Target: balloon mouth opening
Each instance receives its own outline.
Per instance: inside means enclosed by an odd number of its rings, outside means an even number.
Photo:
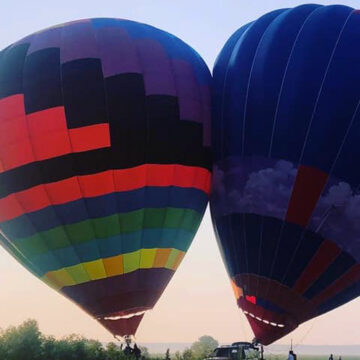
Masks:
[[[244,314],[249,316],[259,321],[271,326],[275,327],[284,328],[285,326],[285,324],[280,323],[276,323],[272,321],[267,320],[255,315],[252,313],[245,310],[243,310],[243,312]]]
[[[106,320],[112,320],[114,321],[122,319],[129,319],[133,317],[140,316],[141,316],[145,314],[147,310],[143,310],[134,312],[131,313],[119,314],[108,316],[106,316],[99,319]]]
[[[129,339],[134,336],[140,323],[143,318],[144,314],[151,309],[147,308],[135,308],[124,311],[107,314],[103,314],[105,315],[97,318],[97,319],[106,329],[112,333],[114,337],[121,341],[127,338]]]

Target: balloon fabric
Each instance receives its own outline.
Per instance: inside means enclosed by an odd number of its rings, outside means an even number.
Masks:
[[[56,26],[30,35],[0,52],[0,215],[1,245],[36,276],[73,301],[101,323],[113,334],[121,336],[134,334],[146,310],[152,309],[183,258],[197,230],[207,204],[210,184],[210,94],[211,76],[206,65],[195,51],[173,35],[147,25],[125,20],[111,19],[86,19]]]
[[[360,46],[360,12],[345,6],[302,5],[296,8],[276,10],[239,29],[227,42],[221,52],[214,67],[214,105],[213,134],[214,158],[212,193],[210,202],[213,222],[221,252],[230,277],[238,305],[246,316],[258,341],[267,345],[289,333],[302,323],[347,303],[360,295],[360,167]]]

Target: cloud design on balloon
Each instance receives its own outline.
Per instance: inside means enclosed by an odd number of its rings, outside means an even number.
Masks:
[[[327,187],[324,194],[319,200],[310,221],[309,228],[320,233],[323,237],[335,241],[344,250],[353,255],[360,254],[360,195],[354,191],[348,183],[342,181]]]
[[[232,213],[252,213],[260,215],[274,217],[284,221],[288,207],[298,168],[290,161],[259,158],[239,158],[232,159],[230,163],[219,163],[214,166],[212,196],[214,216],[226,215]],[[340,247],[351,254],[360,254],[360,194],[356,193],[349,184],[334,178],[330,178],[314,210],[307,229],[320,233],[323,237],[336,242]]]
[[[254,213],[284,219],[286,212],[297,170],[291,162],[283,160],[273,160],[272,166],[265,164],[263,159],[258,159],[258,161],[246,161],[249,159],[239,159],[235,168],[233,163],[230,171],[226,171],[219,166],[215,166],[213,174],[213,200],[217,202],[217,208],[223,215],[236,212]],[[268,159],[265,160],[268,164]]]

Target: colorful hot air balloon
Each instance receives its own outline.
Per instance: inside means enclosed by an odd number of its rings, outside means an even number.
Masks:
[[[360,167],[360,70],[360,12],[345,6],[304,5],[291,9],[278,10],[267,14],[238,30],[228,41],[219,55],[214,71],[214,121],[213,134],[215,158],[211,204],[213,221],[222,253],[239,306],[246,315],[258,341],[266,345],[290,332],[303,322],[327,312],[359,296],[360,292]]]
[[[210,73],[198,54],[178,38],[150,26],[129,21],[112,19],[92,19],[63,24],[31,35],[0,52],[0,215],[1,243],[10,253],[42,280],[79,305],[115,335],[129,335],[134,334],[145,311],[153,307],[181,261],[191,242],[202,218],[208,199],[210,176],[209,146],[210,94]]]

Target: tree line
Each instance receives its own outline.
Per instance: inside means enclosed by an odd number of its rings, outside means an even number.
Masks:
[[[110,342],[104,346],[100,341],[88,339],[79,335],[72,334],[59,340],[51,336],[46,336],[40,332],[38,324],[35,320],[28,320],[16,327],[11,327],[0,332],[0,359],[3,360],[105,360],[129,360],[129,357],[124,354],[119,343]],[[171,354],[169,348],[164,355],[159,354],[151,355],[146,347],[140,347],[142,355],[142,360],[202,360],[207,356],[218,346],[218,342],[210,336],[202,336],[198,341],[193,343],[191,347],[182,352],[178,352]]]

